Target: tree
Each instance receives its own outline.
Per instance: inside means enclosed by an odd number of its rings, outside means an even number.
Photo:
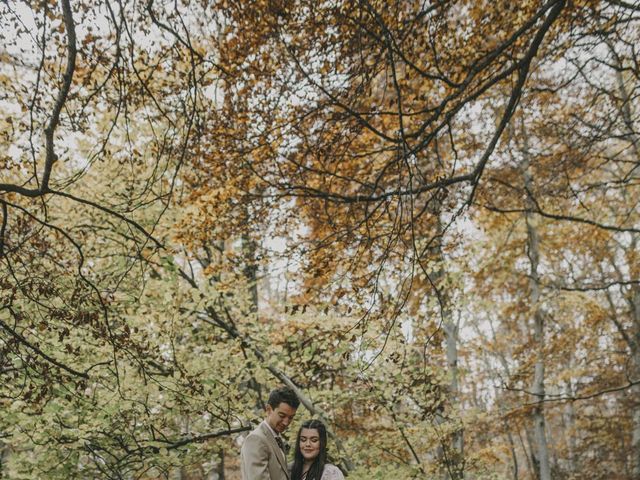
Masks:
[[[90,476],[113,478],[202,477],[212,470],[233,469],[234,435],[246,430],[264,402],[265,389],[275,381],[295,386],[310,413],[327,419],[341,464],[357,478],[486,475],[497,470],[518,474],[580,476],[579,467],[605,479],[614,472],[634,472],[629,456],[612,450],[613,438],[637,452],[638,422],[628,413],[637,399],[637,194],[636,69],[637,7],[625,2],[440,2],[310,1],[77,3],[2,4],[2,160],[0,250],[3,471],[16,478]],[[285,292],[268,283],[277,275],[288,277]]]

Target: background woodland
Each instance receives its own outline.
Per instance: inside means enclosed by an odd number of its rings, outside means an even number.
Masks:
[[[282,383],[295,387],[303,400],[296,421],[323,417],[332,432],[330,455],[352,479],[640,479],[640,5],[632,0],[460,1],[395,0],[95,0],[2,1],[0,12],[0,479],[237,479],[240,438],[258,422],[269,389]]]

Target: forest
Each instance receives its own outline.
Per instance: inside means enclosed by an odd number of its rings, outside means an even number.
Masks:
[[[640,2],[632,0],[0,0],[0,479],[120,479],[239,480],[241,440],[261,419],[269,390],[282,384],[294,389],[302,402],[287,438],[304,419],[321,418],[330,429],[329,456],[350,480],[630,480],[640,478]]]

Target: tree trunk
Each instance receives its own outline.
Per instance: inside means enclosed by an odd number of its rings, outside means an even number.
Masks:
[[[509,429],[509,424],[505,419],[503,422],[504,428],[507,433],[512,461],[512,476],[513,480],[518,480],[519,476],[519,468],[517,456],[516,446],[511,432]]]
[[[511,467],[512,471],[513,480],[518,480],[519,474],[519,466],[516,447],[512,432],[511,432],[509,423],[506,419],[505,404],[501,401],[497,402],[503,421],[503,428],[506,433],[510,448],[512,463]],[[508,362],[505,356],[502,352],[498,351],[496,354],[499,360],[501,366],[504,371],[506,378],[511,378],[511,373]],[[496,333],[491,319],[488,319],[492,334],[492,340],[496,342]],[[498,400],[502,392],[497,385],[494,385],[495,396]],[[522,446],[524,455],[528,458],[526,449],[518,432]],[[485,359],[485,363],[487,371],[491,370],[490,363]]]
[[[445,319],[443,324],[446,340],[446,354],[450,380],[450,386],[451,401],[457,403],[459,400],[458,369],[458,337],[459,327],[458,323],[454,320],[451,312],[445,312]],[[454,434],[452,440],[452,454],[455,458],[452,467],[453,472],[452,476],[455,480],[464,478],[463,469],[461,465],[463,464],[462,459],[464,453],[463,446],[463,429],[458,429]]]
[[[4,442],[0,441],[0,480],[4,478],[5,478],[4,473],[5,458],[6,456],[7,448]]]
[[[634,327],[635,331],[633,332],[634,338],[633,346],[636,347],[631,349],[632,363],[634,369],[632,381],[640,381],[640,287],[634,284],[631,289],[629,302],[631,306]],[[633,419],[632,442],[632,478],[640,478],[640,385],[636,384],[631,388],[632,396],[635,400],[635,407],[632,415]]]
[[[628,292],[624,292],[624,299],[629,304],[632,323],[631,327],[627,328],[618,316],[616,304],[610,292],[605,292],[610,308],[610,317],[615,326],[625,342],[630,352],[630,358],[631,372],[629,376],[632,381],[640,381],[640,288],[636,285],[630,287]],[[640,385],[633,385],[630,389],[631,396],[635,399],[633,411],[631,412],[632,422],[631,465],[632,478],[640,478]],[[637,247],[637,242],[635,237],[630,246],[633,252]]]
[[[445,334],[446,356],[449,378],[449,387],[451,403],[455,405],[459,400],[458,367],[458,358],[459,320],[455,320],[451,306],[450,293],[442,289],[440,295],[442,314],[443,330]],[[443,445],[448,451],[446,456],[447,470],[447,477],[453,480],[462,480],[464,476],[463,446],[464,440],[462,427],[454,432],[448,445]],[[446,276],[445,261],[442,245],[444,230],[441,219],[438,217],[438,239],[436,250],[436,257],[440,267],[436,272],[433,279],[435,285],[439,288]]]
[[[526,437],[529,454],[527,458],[529,462],[529,468],[532,473],[532,477],[536,480],[540,480],[540,463],[536,453],[536,449],[535,442],[533,435],[530,428],[525,427],[525,437]],[[523,443],[523,449],[526,453],[527,451]]]
[[[512,463],[511,467],[513,480],[518,480],[519,472],[519,467],[516,447],[513,435],[510,429],[510,425],[506,418],[505,403],[500,398],[503,392],[495,383],[494,386],[495,398],[498,399],[497,404],[502,419],[503,429],[506,434],[509,444]],[[507,360],[502,352],[495,352],[504,371],[506,378],[511,378],[510,369]],[[483,358],[486,371],[491,371],[493,370],[485,352]],[[496,336],[492,321],[489,318],[489,323],[493,337],[492,339],[495,343]],[[478,336],[483,336],[479,329],[476,329]],[[525,456],[527,455],[526,449],[522,445]],[[475,388],[475,383],[472,383],[472,388]],[[478,407],[477,402],[475,402],[477,409]],[[482,409],[486,408],[483,405]]]
[[[551,480],[551,473],[548,447],[546,438],[544,409],[545,389],[545,327],[544,314],[541,304],[540,282],[538,269],[540,257],[539,235],[537,227],[538,217],[532,212],[535,207],[530,197],[533,186],[529,165],[527,138],[523,122],[524,158],[522,173],[526,190],[529,194],[527,198],[527,212],[525,216],[527,228],[527,251],[530,262],[530,274],[529,278],[530,302],[533,312],[533,334],[535,346],[535,357],[534,378],[532,388],[532,392],[535,396],[537,403],[533,411],[533,421],[540,480]]]
[[[225,453],[224,449],[221,449],[218,454],[218,458],[214,466],[208,475],[207,480],[225,480]]]
[[[568,450],[568,469],[570,473],[576,473],[576,453],[577,449],[575,431],[575,421],[576,415],[573,401],[569,401],[566,405],[565,410],[565,421],[566,425],[565,429],[566,435],[566,439]],[[570,381],[566,381],[566,397],[573,397],[574,392]]]
[[[252,313],[258,313],[258,297],[257,276],[256,249],[257,249],[255,241],[245,234],[243,234],[241,239],[242,243],[242,252],[244,263],[244,267],[243,272],[248,285],[249,303],[249,311]]]
[[[630,335],[625,337],[631,351],[631,363],[634,368],[632,380],[636,381],[640,380],[640,286],[631,285],[627,299],[631,310],[633,330]],[[631,148],[636,162],[640,162],[640,140],[634,125],[631,109],[632,101],[626,87],[622,73],[622,67],[619,56],[614,54],[614,58],[618,59],[619,67],[616,71],[616,78],[618,86],[618,92],[621,100],[620,109],[624,123],[626,132],[631,139]],[[632,478],[640,478],[640,385],[636,385],[631,388],[632,395],[635,400],[635,406],[632,416],[633,420],[632,441]],[[638,235],[633,235],[630,247],[631,252],[636,251],[638,244]],[[632,179],[638,179],[640,175],[637,168],[633,172]],[[610,46],[612,52],[614,47]]]

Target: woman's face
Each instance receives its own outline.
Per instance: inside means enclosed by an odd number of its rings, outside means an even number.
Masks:
[[[300,448],[302,455],[305,460],[313,461],[320,453],[320,436],[318,430],[313,428],[303,428],[300,435]]]

